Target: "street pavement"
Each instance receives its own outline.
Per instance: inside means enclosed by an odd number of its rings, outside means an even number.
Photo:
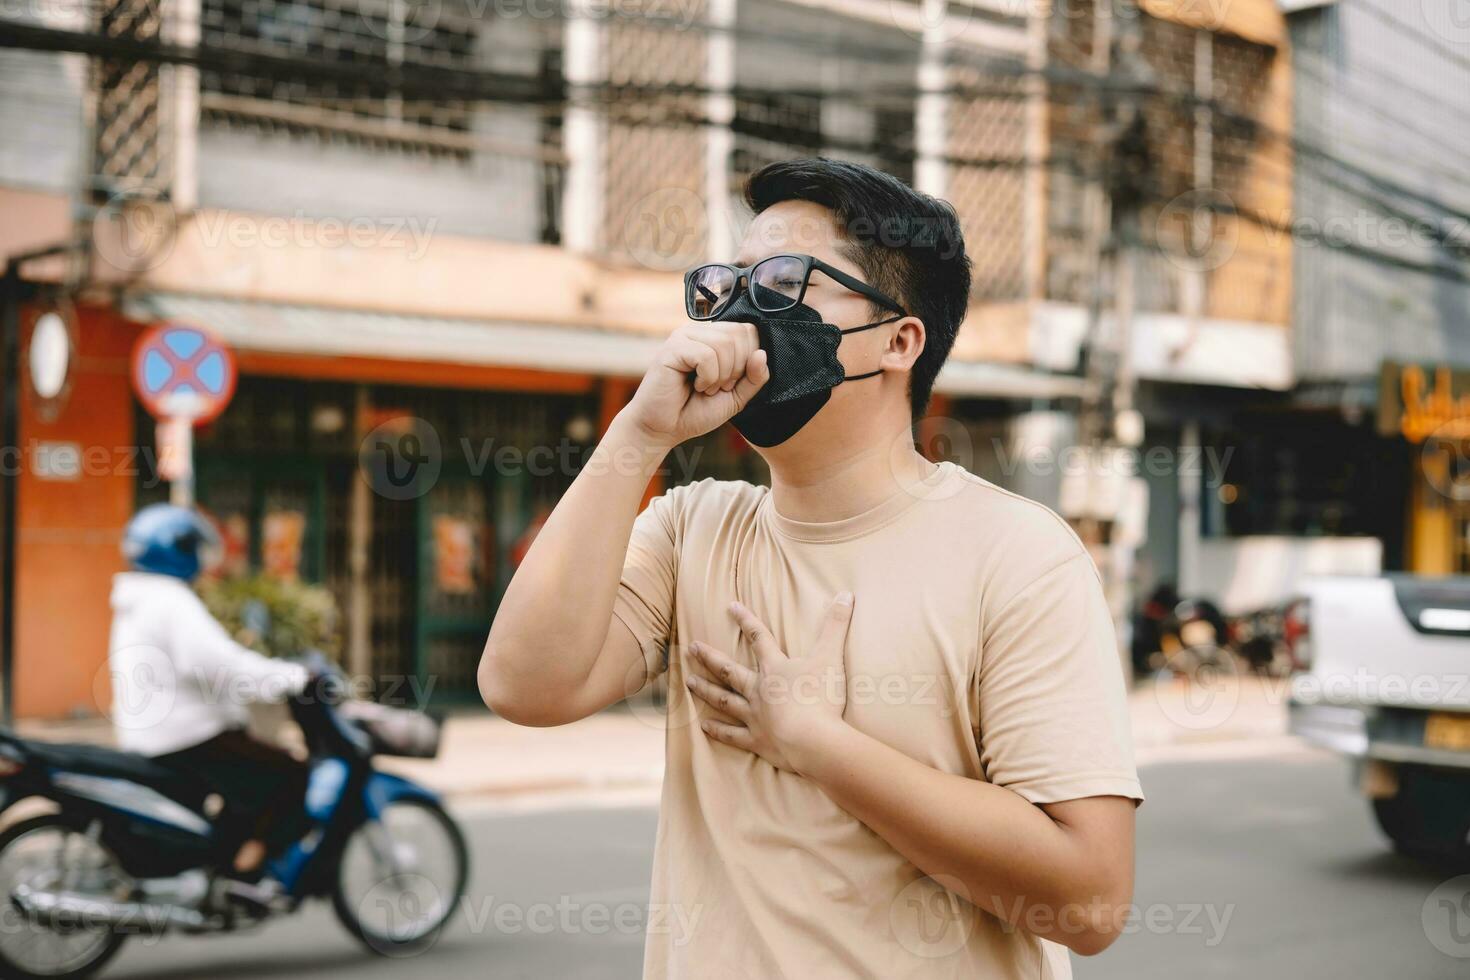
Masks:
[[[1363,802],[1350,787],[1345,764],[1280,737],[1243,742],[1237,752],[1156,754],[1142,770],[1148,801],[1140,810],[1136,928],[1101,957],[1074,962],[1078,980],[1171,980],[1215,977],[1278,980],[1403,977],[1407,980],[1461,980],[1470,973],[1470,960],[1441,953],[1431,940],[1470,957],[1470,933],[1454,937],[1430,895],[1450,874],[1392,855],[1376,832]],[[609,799],[593,796],[572,807],[565,801],[513,810],[473,802],[462,807],[474,854],[473,880],[465,908],[436,947],[411,961],[378,960],[358,951],[323,906],[245,937],[175,938],[127,947],[108,972],[109,977],[159,980],[266,977],[288,980],[401,976],[553,980],[615,980],[638,977],[656,812],[650,806],[608,806]]]

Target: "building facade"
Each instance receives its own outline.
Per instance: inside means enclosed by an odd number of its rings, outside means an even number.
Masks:
[[[128,388],[128,351],[147,324],[171,320],[205,327],[234,348],[242,377],[230,408],[196,437],[198,500],[226,526],[244,565],[329,586],[343,611],[347,665],[358,673],[431,681],[443,697],[468,696],[486,626],[519,554],[668,331],[683,322],[680,274],[699,260],[732,258],[744,223],[740,183],[765,161],[818,153],[872,162],[955,204],[976,269],[971,309],[920,435],[927,450],[1062,507],[1066,460],[1036,463],[1035,450],[1075,445],[1092,366],[1106,361],[1147,423],[1138,451],[1199,443],[1198,422],[1290,388],[1291,242],[1269,234],[1269,216],[1291,208],[1291,62],[1283,16],[1269,0],[1224,5],[1067,3],[1022,12],[1002,0],[903,3],[814,0],[669,0],[632,9],[582,0],[547,7],[331,0],[108,0],[94,22],[87,7],[33,14],[0,55],[0,128],[20,136],[0,145],[0,252],[12,257],[63,241],[78,247],[26,264],[22,344],[43,312],[64,312],[76,357],[64,397],[22,400],[16,708],[24,716],[90,713],[106,705],[107,580],[121,565],[115,541],[134,507],[166,494],[156,475],[154,426]],[[1147,486],[1152,506],[1099,516],[1155,578],[1179,577],[1202,521],[1188,510],[1205,485],[1168,468],[1128,477]],[[762,479],[760,460],[727,428],[680,450],[653,488],[708,475]],[[363,478],[365,452],[403,436],[433,447],[436,478],[407,497]],[[65,472],[35,461],[55,449],[114,449],[132,461]],[[1140,179],[1108,183],[1121,159]],[[133,43],[125,59],[96,37]],[[1114,123],[1138,119],[1130,144]]]
[[[1464,457],[1463,371],[1470,363],[1470,192],[1461,162],[1470,147],[1470,112],[1460,96],[1470,84],[1463,14],[1449,1],[1407,5],[1375,0],[1351,2],[1299,2],[1287,6],[1296,67],[1299,164],[1296,170],[1294,356],[1300,381],[1293,416],[1312,422],[1312,435],[1280,444],[1277,452],[1297,452],[1315,444],[1318,508],[1352,532],[1383,540],[1385,567],[1431,574],[1470,573]]]

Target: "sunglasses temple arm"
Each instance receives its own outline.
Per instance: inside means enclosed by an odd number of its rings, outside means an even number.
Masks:
[[[908,315],[907,311],[894,301],[875,288],[818,259],[813,259],[813,266],[830,276],[845,287],[880,303],[890,309],[903,315]]]

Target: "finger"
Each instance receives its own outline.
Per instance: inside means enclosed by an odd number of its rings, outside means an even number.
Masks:
[[[744,408],[770,377],[766,352],[762,349],[756,349],[751,353],[746,362],[744,375],[732,390],[739,408]]]
[[[735,337],[728,332],[713,326],[700,325],[686,329],[687,335],[705,344],[715,351],[718,361],[718,384],[721,390],[728,390],[728,386],[733,386],[744,366],[743,360],[737,360],[738,356]]]
[[[729,607],[743,633],[752,644],[758,665],[763,669],[767,669],[786,657],[767,626],[751,611],[740,602],[732,602]]]
[[[702,723],[701,728],[709,737],[716,741],[751,752],[755,751],[753,737],[748,728],[742,725],[735,725],[709,720]]]
[[[755,672],[729,658],[705,644],[696,642],[690,644],[690,651],[710,674],[722,681],[725,686],[749,699],[759,681]]]
[[[837,595],[829,606],[824,616],[811,655],[830,661],[841,662],[853,612],[854,598],[851,592],[843,591]]]
[[[704,393],[714,387],[718,377],[718,358],[716,352],[707,345],[685,334],[681,334],[671,339],[665,348],[665,362],[669,367],[682,373],[695,372],[692,386],[696,392]]]
[[[733,391],[748,370],[751,355],[759,346],[759,336],[754,324],[728,323],[724,325],[730,329],[734,345],[736,370],[726,384],[726,390]]]
[[[717,710],[744,723],[748,723],[751,717],[751,707],[748,701],[741,695],[697,676],[691,675],[685,683],[693,695]]]

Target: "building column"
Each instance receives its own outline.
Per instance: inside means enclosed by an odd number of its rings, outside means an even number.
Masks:
[[[947,71],[944,61],[947,39],[947,0],[923,0],[922,21],[924,26],[921,55],[917,71],[917,85],[920,93],[916,103],[914,184],[917,191],[938,197],[945,198],[948,188],[947,146],[948,140],[948,99],[943,93],[947,83]]]
[[[706,138],[705,193],[709,257],[714,260],[731,260],[738,248],[737,229],[731,209],[730,187],[734,137],[732,128],[735,114],[735,102],[732,94],[736,81],[736,44],[733,32],[736,25],[736,0],[708,0],[705,82],[708,93],[705,98],[705,108],[708,124],[705,128]]]
[[[370,560],[372,531],[372,492],[365,474],[359,472],[351,482],[348,519],[348,550],[347,667],[349,674],[356,678],[372,677],[372,597]],[[361,442],[367,432],[371,407],[367,384],[358,384],[356,388],[353,422],[357,442]]]
[[[174,160],[171,189],[171,202],[178,213],[189,213],[198,206],[198,133],[200,114],[200,90],[198,69],[192,66],[178,65],[172,69],[171,107],[173,116],[172,137]],[[200,16],[200,0],[171,0],[172,16],[169,26],[170,42],[185,48],[196,47],[201,39]]]
[[[605,121],[597,109],[589,88],[605,77],[605,33],[602,19],[593,8],[595,0],[569,0],[564,36],[564,69],[569,101],[564,117],[563,134],[567,161],[562,213],[564,247],[574,252],[586,254],[598,252],[602,245],[604,167],[602,157],[605,140]]]

